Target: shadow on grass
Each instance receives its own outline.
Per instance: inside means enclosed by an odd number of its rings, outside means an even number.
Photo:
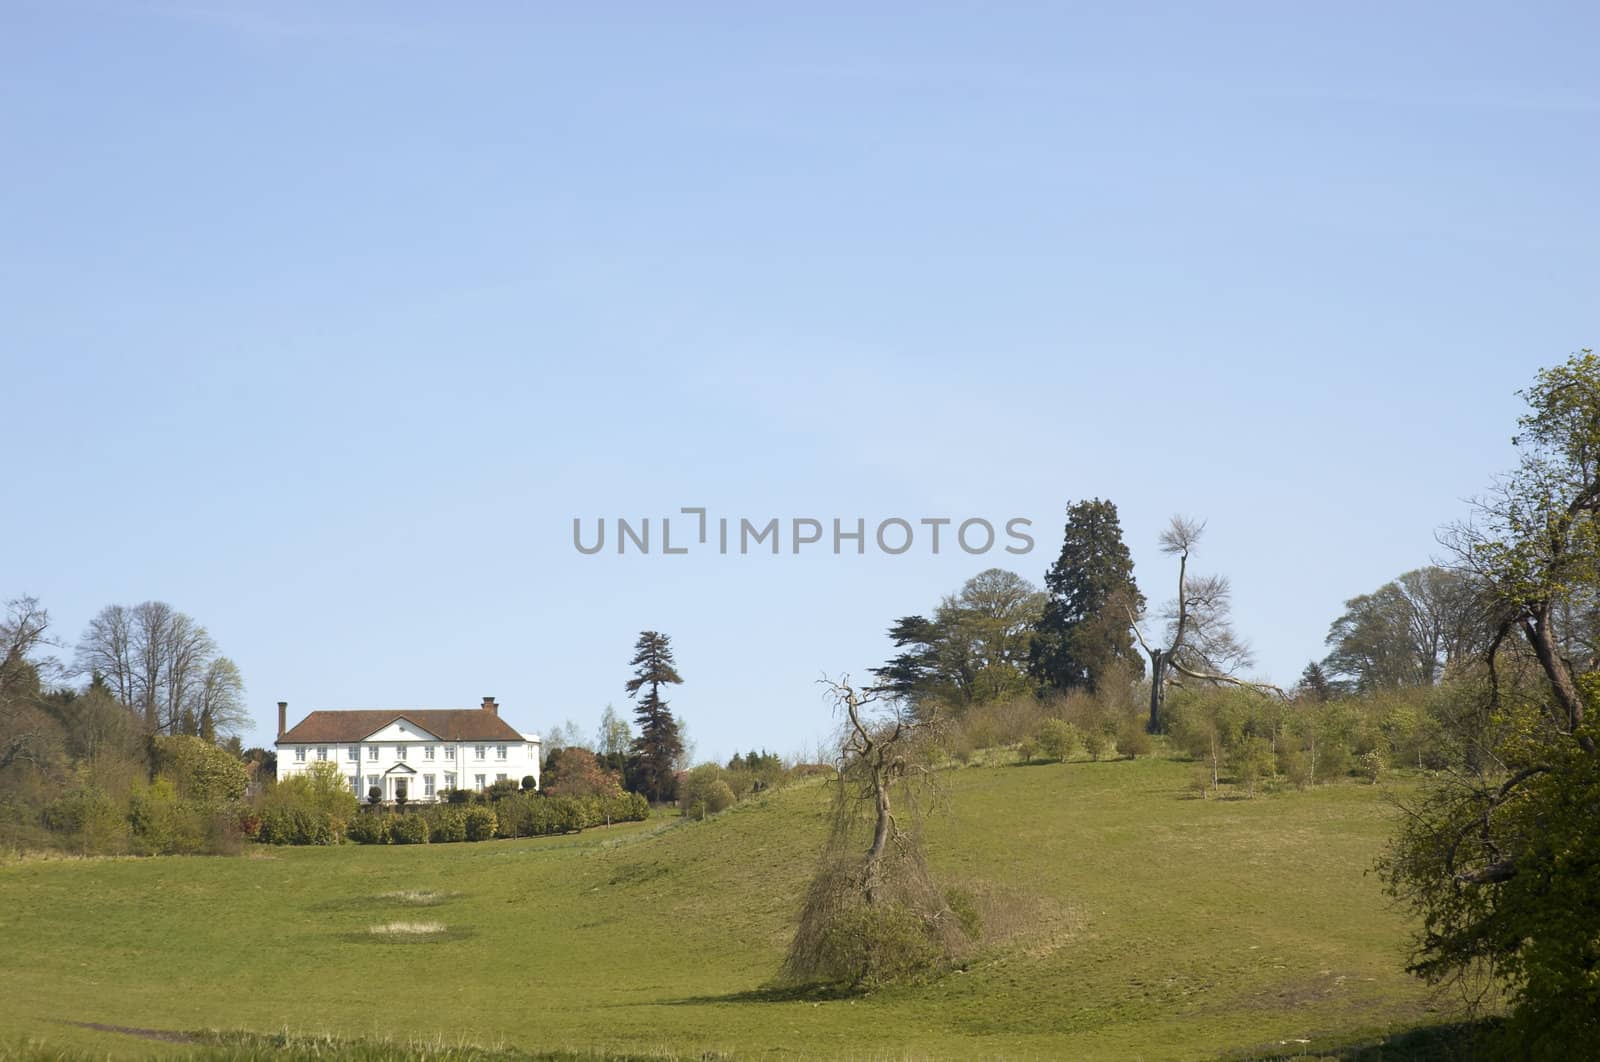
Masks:
[[[1232,1052],[1222,1057],[1229,1062],[1303,1062],[1308,1059],[1333,1060],[1340,1062],[1472,1062],[1488,1057],[1500,1057],[1489,1053],[1500,1025],[1499,1019],[1484,1019],[1478,1021],[1437,1024],[1386,1034],[1318,1042],[1276,1045],[1272,1048]]]
[[[819,1002],[862,998],[864,993],[847,986],[808,984],[797,985],[765,986],[745,991],[716,995],[691,996],[663,1002],[667,1006],[733,1003],[769,1003]]]

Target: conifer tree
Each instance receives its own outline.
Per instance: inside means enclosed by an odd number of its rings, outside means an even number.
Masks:
[[[1029,662],[1034,675],[1050,688],[1094,690],[1102,679],[1117,668],[1130,679],[1143,675],[1143,663],[1133,644],[1127,613],[1140,611],[1145,601],[1134,580],[1132,556],[1123,540],[1116,506],[1109,500],[1092,499],[1068,506],[1062,551],[1044,579],[1049,594]]]
[[[633,754],[630,773],[635,789],[655,803],[675,797],[675,763],[684,750],[680,727],[661,694],[662,686],[684,682],[676,669],[669,636],[653,631],[643,631],[637,640],[633,660],[634,676],[626,685],[626,691],[636,702],[635,717],[640,730],[632,745]]]

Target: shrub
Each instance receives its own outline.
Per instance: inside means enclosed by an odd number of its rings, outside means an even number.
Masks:
[[[104,792],[95,786],[86,786],[63,793],[44,808],[44,822],[48,828],[71,837],[75,843],[85,851],[98,852],[123,850],[127,845],[129,825],[125,811]]]
[[[526,775],[521,780],[521,787],[524,792],[532,792],[537,790],[538,786],[537,780],[531,775]]]
[[[860,902],[840,912],[822,934],[819,966],[832,974],[830,980],[864,988],[912,979],[938,969],[943,957],[937,942],[926,931],[922,919],[912,910],[901,904],[868,905]]]
[[[263,843],[289,845],[332,844],[338,842],[327,818],[306,807],[292,805],[288,806],[265,807],[260,813],[261,823],[258,838]]]
[[[1143,720],[1135,715],[1129,715],[1124,717],[1117,734],[1116,743],[1119,751],[1131,759],[1150,754],[1152,750],[1152,740]]]
[[[1084,746],[1091,758],[1098,761],[1112,746],[1110,737],[1098,726],[1087,731],[1083,736]]]
[[[1379,781],[1386,768],[1386,763],[1382,752],[1375,748],[1364,753],[1359,757],[1356,769],[1360,776],[1375,784]]]
[[[430,809],[429,819],[431,828],[430,839],[433,843],[466,842],[467,838],[467,830],[466,826],[467,812],[462,808],[451,806]]]
[[[1079,732],[1072,724],[1060,719],[1047,719],[1041,724],[1038,735],[1038,747],[1046,757],[1064,762],[1070,758],[1078,746],[1080,738]]]
[[[969,940],[977,941],[982,927],[982,920],[975,897],[969,890],[958,887],[951,887],[945,891],[945,900],[962,931]]]
[[[1308,758],[1301,750],[1287,746],[1280,746],[1278,758],[1278,769],[1296,789],[1306,789],[1313,781]]]
[[[514,790],[514,796],[498,798],[495,802],[496,825],[494,835],[499,838],[511,838],[530,835],[522,829],[526,821],[527,807],[530,797]]]
[[[484,791],[486,799],[493,802],[499,802],[520,792],[518,783],[508,778],[490,783]]]
[[[723,768],[713,763],[707,763],[696,767],[687,773],[680,789],[679,800],[683,815],[701,818],[723,811],[735,802],[735,795],[723,777]]]
[[[1018,745],[1018,754],[1022,763],[1029,764],[1039,755],[1040,744],[1032,738],[1024,738]]]
[[[183,854],[205,850],[209,831],[208,815],[203,807],[180,799],[174,784],[166,778],[160,778],[146,786],[135,790],[130,803],[129,819],[136,849],[145,854]]]
[[[367,792],[367,801],[369,805],[376,807],[382,803],[382,789],[378,786],[371,786]]]
[[[468,807],[465,816],[465,827],[466,839],[470,841],[480,841],[493,839],[497,828],[497,816],[492,808],[480,806]]]
[[[1262,779],[1271,775],[1275,765],[1270,746],[1265,738],[1251,737],[1245,740],[1236,757],[1236,772],[1240,781],[1247,785],[1250,795],[1254,796],[1257,784]]]
[[[244,795],[248,782],[248,774],[242,762],[233,755],[198,737],[185,735],[158,738],[158,763],[170,771],[179,795],[188,799],[204,802],[222,802],[239,800]]]
[[[390,842],[390,821],[388,816],[373,811],[356,815],[349,823],[347,836],[351,841],[361,844],[384,844]]]
[[[410,814],[396,815],[389,820],[389,843],[394,844],[426,844],[429,840],[430,834],[429,823],[422,815]]]

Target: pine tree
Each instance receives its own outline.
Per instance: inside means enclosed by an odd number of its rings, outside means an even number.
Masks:
[[[656,631],[644,631],[636,642],[634,656],[630,663],[635,668],[634,676],[626,685],[627,694],[636,701],[635,716],[640,731],[632,746],[633,762],[630,766],[636,789],[654,802],[673,799],[675,792],[675,763],[684,750],[679,725],[661,694],[661,686],[682,683],[683,679],[676,670],[669,637]]]
[[[1145,603],[1133,576],[1133,559],[1123,539],[1116,506],[1108,500],[1093,499],[1068,506],[1062,552],[1045,577],[1049,596],[1039,623],[1030,662],[1031,671],[1048,687],[1064,690],[1078,688],[1092,690],[1114,669],[1134,679],[1144,674],[1143,660],[1134,649],[1128,610],[1138,613]]]

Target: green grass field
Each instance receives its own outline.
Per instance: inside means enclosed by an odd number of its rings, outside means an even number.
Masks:
[[[943,877],[988,897],[998,938],[961,973],[856,999],[797,999],[761,993],[783,958],[800,893],[825,832],[825,791],[814,782],[756,799],[701,824],[661,820],[558,838],[435,846],[254,849],[244,856],[24,862],[0,868],[0,1047],[126,1057],[196,1050],[81,1024],[173,1031],[212,1030],[513,1047],[532,1052],[718,1054],[734,1057],[967,1057],[1167,1059],[1309,1053],[1448,1018],[1429,1009],[1429,992],[1402,971],[1405,927],[1368,871],[1396,815],[1380,786],[1344,784],[1250,800],[1196,800],[1188,792],[1191,764],[1153,759],[944,771],[948,807],[929,825],[930,860]],[[443,933],[374,935],[372,926],[436,922]],[[420,904],[389,893],[434,892]]]

